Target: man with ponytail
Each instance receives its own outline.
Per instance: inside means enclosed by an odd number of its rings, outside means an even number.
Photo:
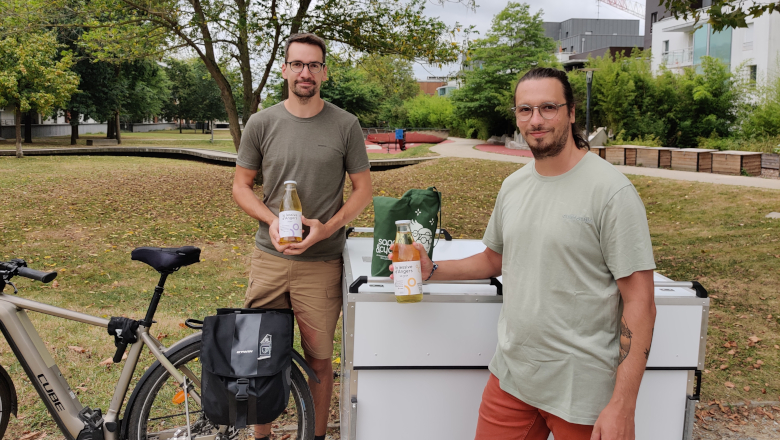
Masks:
[[[476,434],[476,439],[546,440],[551,431],[556,440],[634,440],[634,416],[638,391],[649,354],[655,317],[653,278],[654,260],[644,205],[630,181],[610,164],[589,152],[589,146],[576,127],[574,97],[565,72],[549,68],[534,68],[520,79],[514,91],[514,111],[518,128],[531,149],[534,160],[507,178],[503,183],[483,239],[486,251],[462,260],[438,261],[434,266],[423,251],[422,272],[433,279],[481,279],[502,275],[504,287],[503,306],[499,317],[497,349],[489,367],[491,374],[483,393]]]

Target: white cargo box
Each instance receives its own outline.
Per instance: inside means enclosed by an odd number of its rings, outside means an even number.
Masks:
[[[489,375],[487,368],[497,346],[497,321],[502,302],[500,279],[460,282],[423,284],[423,302],[414,304],[397,304],[388,279],[370,277],[373,239],[352,237],[347,240],[344,252],[344,285],[341,390],[341,438],[351,440],[440,439],[471,440],[474,436],[481,395]],[[636,414],[636,440],[690,439],[703,365],[709,300],[704,289],[690,283],[677,283],[655,273],[657,315],[651,353],[640,388]],[[436,260],[463,258],[483,251],[486,247],[478,240],[446,240],[441,239],[434,250]]]

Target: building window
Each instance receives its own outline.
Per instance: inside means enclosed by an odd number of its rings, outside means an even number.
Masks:
[[[748,72],[750,81],[754,83],[757,81],[757,66],[755,65],[752,65],[748,66]]]
[[[565,35],[566,35],[566,38],[568,38],[569,34],[568,30]]]
[[[753,38],[754,32],[753,23],[749,23],[747,27],[743,31],[743,50],[753,50]]]
[[[663,40],[663,53],[668,53],[669,51],[669,40],[665,40],[664,42]]]
[[[657,12],[653,12],[650,16],[650,33],[652,33],[654,23],[657,22]]]

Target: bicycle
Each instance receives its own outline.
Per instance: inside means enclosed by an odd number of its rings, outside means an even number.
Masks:
[[[58,272],[44,272],[30,269],[22,258],[0,263],[0,328],[16,357],[66,439],[71,440],[240,440],[254,438],[252,427],[242,430],[211,424],[200,407],[200,372],[201,332],[194,333],[167,347],[149,333],[168,276],[182,267],[199,262],[200,249],[189,246],[177,248],[136,248],[130,258],[147,264],[159,272],[160,276],[144,319],[112,318],[134,331],[114,333],[117,350],[113,358],[114,363],[121,363],[129,342],[130,348],[106,414],[99,409],[84,407],[71,389],[26,313],[29,310],[107,329],[113,321],[3,293],[6,285],[12,286],[16,295],[18,290],[11,280],[15,275],[47,283],[55,279]],[[309,440],[314,438],[314,407],[311,392],[300,368],[316,381],[316,376],[299,353],[294,350],[291,368],[291,400],[288,408],[298,417],[297,439]],[[0,440],[5,433],[12,413],[16,417],[17,397],[13,383],[4,368],[0,365]],[[156,359],[134,387],[121,418],[120,412],[144,346],[148,348]],[[198,330],[197,320],[187,319],[186,326]]]

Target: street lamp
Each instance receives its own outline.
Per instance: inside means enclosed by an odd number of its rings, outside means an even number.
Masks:
[[[584,69],[579,69],[586,72],[587,95],[586,106],[586,140],[589,140],[590,131],[591,127],[590,122],[590,110],[591,94],[591,90],[593,78],[593,72],[599,69],[595,68],[588,68]]]

